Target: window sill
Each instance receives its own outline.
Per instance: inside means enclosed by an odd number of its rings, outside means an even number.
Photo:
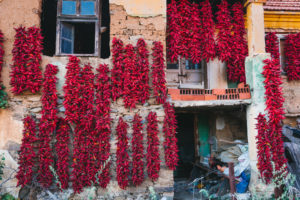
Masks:
[[[56,54],[54,55],[60,57],[69,56],[84,57],[99,57],[99,55],[97,54]]]

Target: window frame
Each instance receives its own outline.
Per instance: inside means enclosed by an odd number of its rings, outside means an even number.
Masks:
[[[280,65],[281,73],[284,74],[287,72],[285,70],[286,66],[286,60],[285,49],[283,49],[283,55],[281,52],[281,40],[286,40],[286,36],[289,34],[276,34],[278,38],[278,42],[279,56]],[[283,64],[283,60],[285,61],[284,66]],[[284,59],[282,58],[283,56],[284,58]]]
[[[56,42],[55,55],[58,56],[66,56],[71,55],[85,57],[85,56],[92,57],[99,57],[101,52],[100,53],[101,41],[101,31],[100,33],[101,25],[101,16],[102,4],[102,0],[94,0],[95,4],[95,15],[82,15],[80,14],[81,2],[83,0],[64,0],[67,1],[75,1],[76,3],[76,14],[74,15],[63,15],[62,12],[62,4],[63,0],[58,0],[57,11],[56,33]],[[95,36],[94,41],[95,43],[94,48],[94,52],[93,54],[71,53],[72,54],[66,53],[62,53],[61,50],[61,35],[62,23],[65,23],[63,22],[84,23],[95,23]]]
[[[178,67],[177,69],[166,69],[166,76],[170,76],[172,74],[177,74],[178,78],[178,82],[174,82],[172,81],[166,83],[170,86],[176,86],[180,88],[189,88],[206,89],[207,87],[207,63],[203,60],[198,63],[199,64],[201,65],[200,69],[186,69],[186,61],[188,61],[184,58],[180,58],[179,56],[177,63]],[[189,82],[183,82],[188,80],[187,79],[187,77],[188,73],[200,73],[201,77],[201,82],[197,83],[197,84]],[[186,80],[182,80],[185,79],[186,79]]]

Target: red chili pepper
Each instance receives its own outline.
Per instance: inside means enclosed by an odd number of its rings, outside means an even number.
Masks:
[[[164,106],[165,115],[164,120],[163,130],[165,139],[164,142],[165,162],[169,169],[174,170],[175,170],[178,162],[178,151],[176,134],[177,122],[175,115],[175,111],[173,106],[169,103],[165,103]]]
[[[165,103],[167,95],[166,83],[165,76],[165,65],[163,51],[163,47],[161,43],[162,42],[153,42],[152,53],[153,60],[152,69],[152,83],[154,96],[156,99],[157,103],[161,104]]]
[[[38,177],[37,178],[39,182],[42,186],[46,188],[50,187],[52,183],[53,175],[49,167],[53,165],[53,158],[52,151],[50,147],[51,138],[55,130],[58,119],[56,113],[57,115],[57,95],[56,84],[57,80],[56,75],[59,69],[54,65],[48,64],[45,71],[43,84],[42,97],[41,99],[42,103],[42,110],[41,112],[42,116],[39,127],[39,149],[38,153],[39,163]]]
[[[57,156],[57,161],[56,163],[57,169],[56,171],[60,181],[62,190],[63,189],[67,189],[68,188],[69,176],[69,169],[70,153],[69,149],[70,137],[70,128],[67,122],[64,118],[59,118],[59,123],[56,134],[56,141],[55,148]]]
[[[42,44],[43,37],[41,35],[41,29],[34,27],[29,27],[27,31],[25,27],[20,27],[15,29],[16,33],[15,37],[14,46],[12,51],[13,57],[13,63],[12,70],[10,75],[11,79],[10,83],[12,87],[12,92],[15,94],[20,94],[27,89],[33,93],[38,93],[42,84],[42,74],[40,64],[42,59],[41,55],[43,47]]]
[[[135,114],[133,122],[133,127],[132,146],[132,181],[135,186],[139,185],[143,182],[144,178],[144,161],[143,163],[144,156],[143,137],[143,132],[142,134],[143,127],[141,121],[141,117],[137,114]]]
[[[22,142],[21,144],[19,157],[18,164],[19,164],[18,171],[16,177],[18,181],[17,186],[21,186],[23,187],[31,184],[34,172],[35,171],[33,171],[36,165],[35,161],[36,157],[36,154],[34,150],[35,147],[34,144],[37,140],[36,135],[36,124],[34,120],[31,116],[28,116],[24,118],[23,123],[24,125]]]
[[[107,65],[99,65],[97,71],[95,88],[96,90],[96,98],[95,102],[96,106],[96,138],[98,138],[96,146],[96,154],[97,162],[96,166],[98,170],[102,169],[102,172],[98,177],[99,181],[99,185],[103,188],[106,188],[110,180],[110,175],[109,170],[111,163],[107,163],[105,169],[101,168],[110,156],[110,145],[111,129],[110,125],[111,121],[110,114],[110,104],[111,90],[110,79],[108,75],[109,70]]]
[[[147,162],[147,170],[148,176],[152,181],[156,181],[157,180],[159,176],[160,166],[160,162],[161,162],[159,154],[159,150],[158,125],[157,116],[155,112],[150,112],[147,118],[147,123],[148,121],[147,128],[147,154],[146,158]]]
[[[119,120],[118,125],[116,129],[117,137],[117,163],[117,178],[118,184],[122,189],[126,189],[129,183],[129,177],[130,173],[129,166],[129,156],[127,151],[128,147],[128,141],[127,130],[128,126],[126,122],[124,122],[122,117],[120,117]]]

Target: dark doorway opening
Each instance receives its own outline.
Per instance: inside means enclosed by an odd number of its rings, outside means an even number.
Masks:
[[[178,165],[174,173],[174,181],[185,179],[189,179],[191,177],[191,173],[193,168],[193,164],[195,161],[195,142],[194,131],[195,133],[194,126],[194,114],[177,114],[178,129],[177,130],[178,146],[179,150],[178,154],[179,156],[179,160]]]

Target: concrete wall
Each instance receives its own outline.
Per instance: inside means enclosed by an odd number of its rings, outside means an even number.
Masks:
[[[27,93],[16,96],[10,92],[9,78],[10,66],[12,63],[12,56],[11,51],[13,47],[14,37],[15,33],[14,28],[22,25],[27,27],[40,25],[41,0],[2,0],[0,3],[0,28],[3,32],[5,37],[4,50],[5,50],[4,65],[2,73],[3,81],[9,96],[9,108],[0,111],[0,149],[13,149],[12,154],[17,155],[16,150],[21,141],[22,135],[22,120],[24,116],[30,113],[34,113],[39,119],[41,108],[40,95],[34,95]],[[155,0],[151,1],[145,0],[111,0],[110,5],[111,27],[110,31],[111,37],[109,38],[117,37],[123,40],[125,44],[132,43],[134,46],[139,38],[144,38],[148,45],[148,49],[151,49],[153,41],[160,41],[165,45],[166,15],[166,0]],[[124,199],[131,196],[140,197],[144,200],[148,186],[163,187],[169,187],[173,186],[173,172],[166,169],[164,162],[161,165],[160,177],[156,183],[154,183],[147,179],[142,186],[137,188],[131,186],[127,191],[122,190],[117,186],[115,168],[114,164],[111,170],[113,178],[107,189],[98,191],[99,195],[111,194],[113,198]],[[111,115],[114,120],[112,124],[112,158],[115,162],[116,142],[115,128],[118,119],[121,115],[131,125],[134,113],[139,113],[144,119],[151,110],[157,112],[160,131],[162,128],[164,113],[162,105],[157,105],[152,97],[145,105],[138,105],[137,109],[129,110],[124,108],[122,100],[120,99],[112,104],[112,111]],[[60,116],[64,110],[62,106],[63,98],[62,88],[66,71],[65,67],[68,61],[68,57],[55,57],[43,56],[42,69],[49,63],[57,65],[59,69],[58,77],[59,105]],[[111,58],[106,59],[102,59],[94,57],[81,57],[81,64],[89,62],[95,68],[102,63],[109,64],[111,68]],[[163,148],[161,144],[160,150],[163,161]],[[163,143],[163,136],[160,132],[160,142]],[[132,129],[130,126],[129,131],[129,135],[131,138]],[[13,143],[16,148],[10,148]]]

